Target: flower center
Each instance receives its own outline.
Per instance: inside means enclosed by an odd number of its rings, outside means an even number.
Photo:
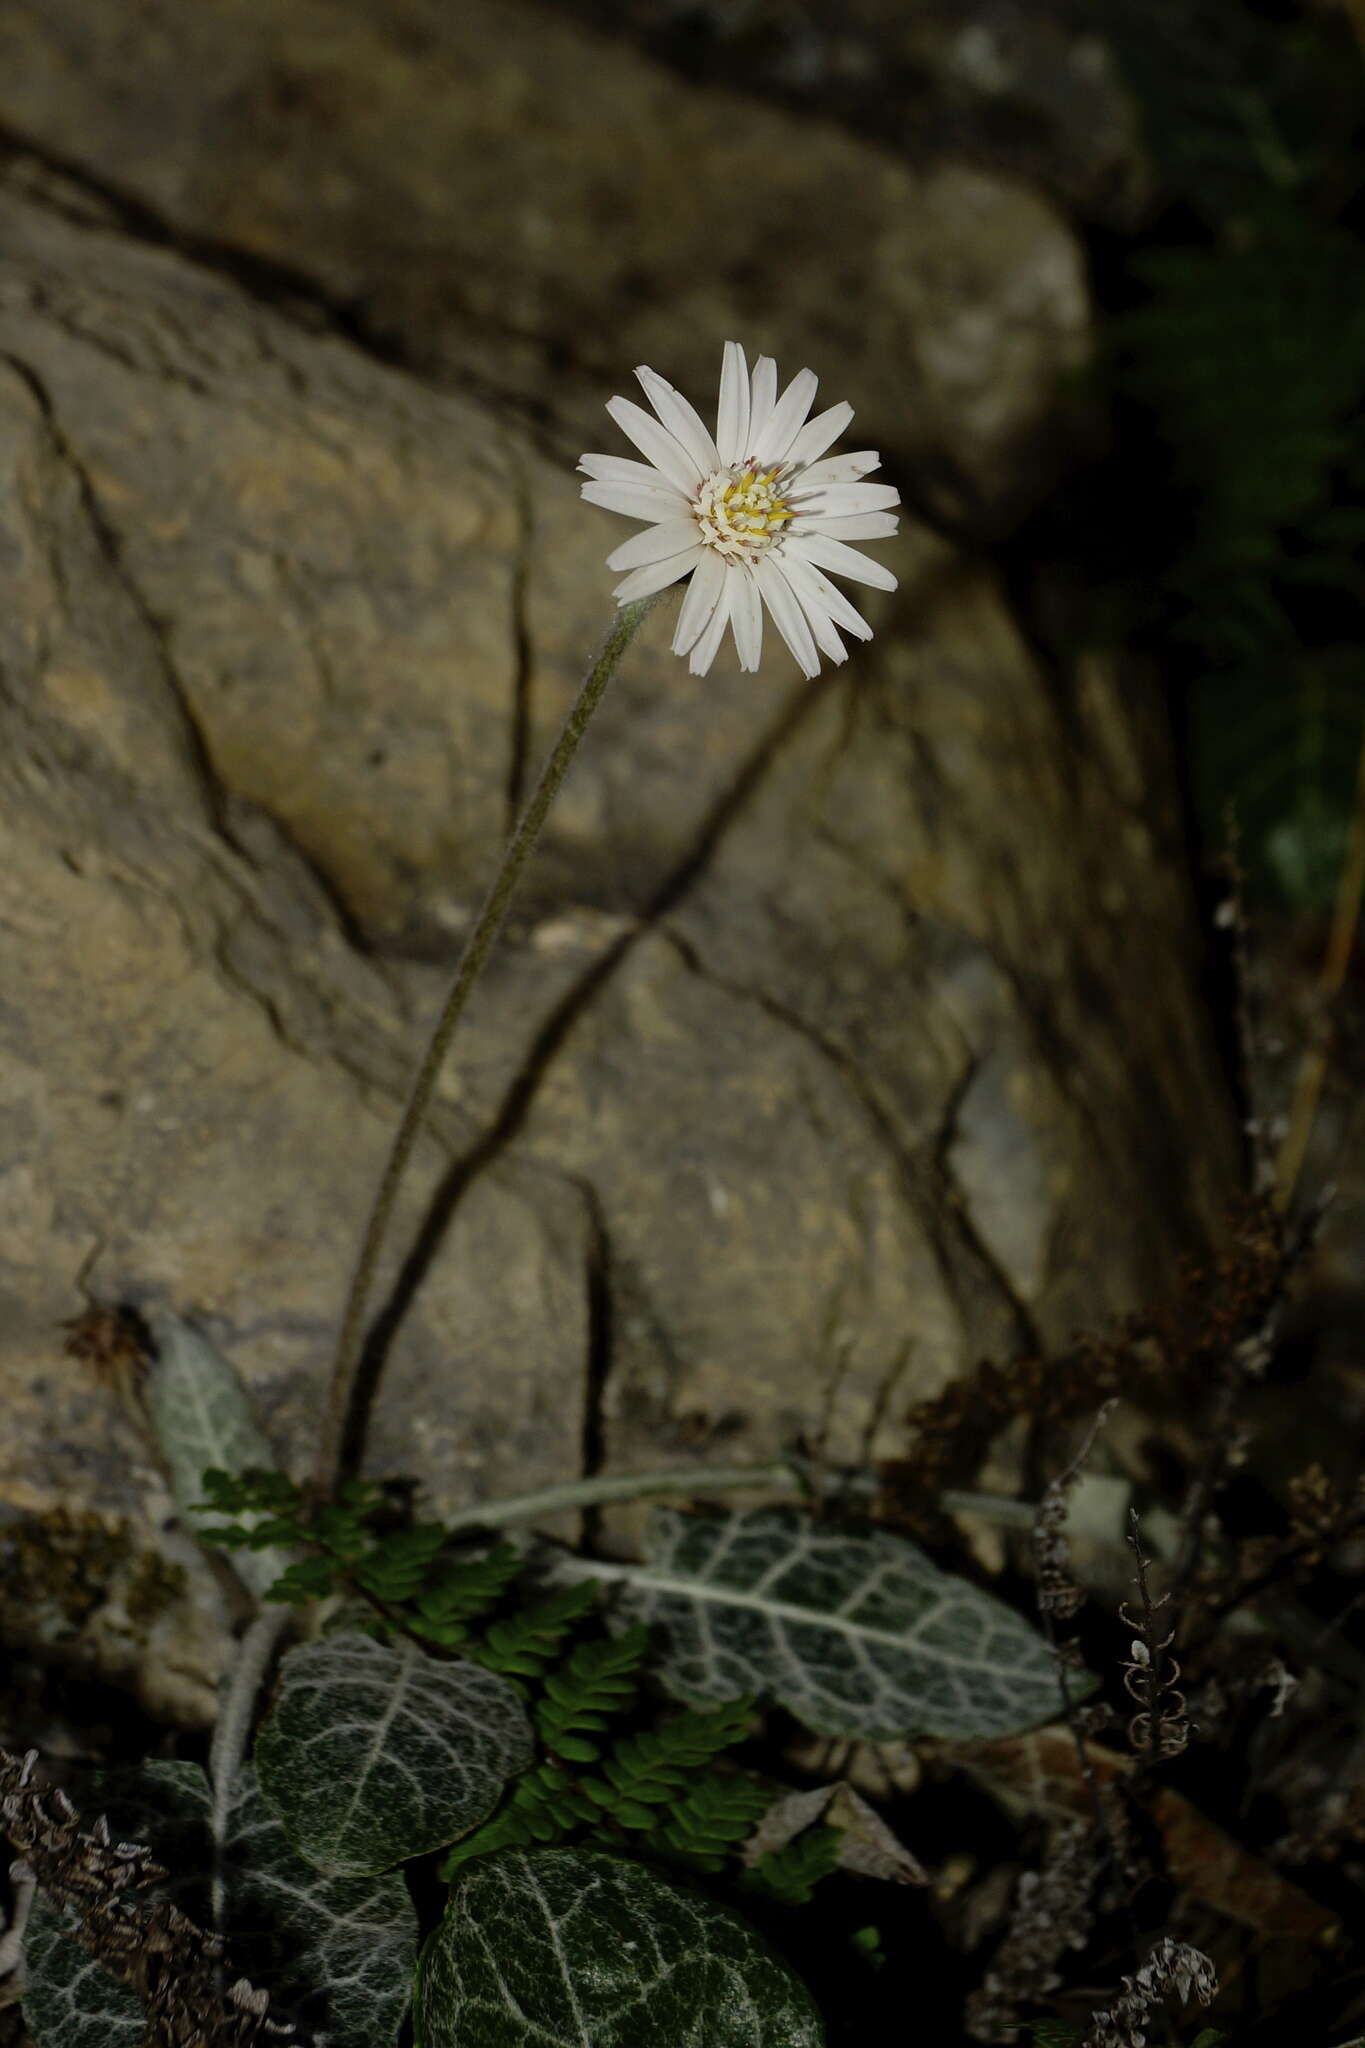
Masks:
[[[752,459],[741,468],[721,470],[704,482],[693,505],[704,542],[731,559],[752,559],[781,539],[784,526],[793,516],[780,492],[782,472],[779,466],[761,473]]]

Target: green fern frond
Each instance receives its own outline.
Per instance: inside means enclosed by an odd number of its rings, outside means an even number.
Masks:
[[[445,1647],[464,1642],[470,1624],[493,1609],[521,1571],[521,1557],[513,1545],[501,1543],[481,1556],[450,1556],[433,1564],[417,1596],[408,1595],[410,1606],[403,1618],[413,1633]]]
[[[746,1736],[753,1705],[747,1698],[677,1715],[660,1727],[617,1738],[594,1773],[568,1767],[597,1763],[612,1721],[631,1709],[648,1640],[647,1629],[637,1627],[614,1639],[582,1643],[543,1680],[544,1692],[535,1709],[535,1721],[551,1758],[519,1778],[498,1812],[450,1853],[443,1868],[447,1876],[470,1859],[500,1848],[546,1842],[583,1829],[618,1841],[622,1830],[640,1837],[643,1850],[703,1869],[718,1869],[769,1803],[772,1794],[737,1776],[713,1784],[706,1776],[720,1753]],[[483,1659],[496,1634],[492,1655],[515,1660],[515,1674],[534,1678],[549,1638],[559,1637],[590,1604],[579,1586],[571,1599],[558,1595],[493,1630],[474,1654]]]
[[[356,1583],[388,1604],[401,1605],[411,1600],[423,1589],[438,1555],[448,1539],[443,1525],[434,1523],[409,1525],[371,1541],[368,1550],[355,1565]],[[335,1550],[335,1542],[324,1529],[319,1516],[318,1538]]]
[[[1286,901],[1305,907],[1325,906],[1332,900],[1345,852],[1360,749],[1365,736],[1365,651],[1346,650],[1287,662],[1276,672],[1236,670],[1207,678],[1191,709],[1191,735],[1196,794],[1210,819],[1231,791],[1253,881]]]
[[[667,1819],[657,1827],[648,1845],[702,1872],[719,1871],[751,1833],[772,1802],[772,1789],[742,1774],[726,1775],[714,1773],[701,1778],[673,1807]]]
[[[544,1681],[545,1696],[535,1710],[539,1735],[552,1756],[572,1762],[594,1762],[601,1746],[589,1738],[607,1730],[612,1716],[620,1714],[634,1697],[648,1644],[648,1630],[637,1624],[616,1637],[579,1645]]]
[[[646,1807],[668,1805],[694,1775],[708,1766],[716,1756],[744,1739],[755,1704],[751,1698],[740,1698],[706,1710],[692,1710],[615,1744],[602,1766],[602,1775],[620,1800]]]
[[[312,1556],[292,1562],[282,1575],[269,1586],[264,1598],[272,1602],[294,1606],[302,1606],[313,1600],[328,1597],[335,1588],[339,1569],[331,1559],[321,1556]]]
[[[297,1484],[276,1471],[232,1476],[213,1470],[204,1476],[204,1510],[236,1518],[266,1516],[248,1529],[237,1520],[201,1531],[205,1541],[230,1549],[276,1547],[307,1550],[308,1556],[294,1561],[269,1590],[268,1598],[295,1606],[348,1587],[389,1611],[390,1625],[446,1648],[465,1642],[470,1623],[493,1609],[521,1570],[521,1560],[514,1546],[502,1544],[480,1556],[451,1551],[449,1533],[440,1523],[415,1523],[380,1531],[373,1526],[388,1508],[383,1490],[367,1482],[347,1481],[335,1498],[315,1506]]]
[[[1116,324],[1114,345],[1122,389],[1149,409],[1171,456],[1173,485],[1190,503],[1193,519],[1191,580],[1238,571],[1255,576],[1278,571],[1287,539],[1330,501],[1335,467],[1347,460],[1358,432],[1356,410],[1365,376],[1365,288],[1358,242],[1344,231],[1286,207],[1275,209],[1241,245],[1160,249],[1135,260],[1131,270],[1148,292],[1147,304]]]
[[[301,1489],[287,1475],[273,1470],[256,1470],[235,1474],[212,1468],[203,1475],[204,1499],[194,1504],[195,1514],[213,1513],[232,1518],[224,1525],[197,1528],[201,1540],[216,1547],[261,1549],[299,1541],[306,1516]],[[241,1516],[268,1517],[248,1528],[240,1525]]]
[[[601,1816],[563,1767],[546,1762],[522,1775],[497,1813],[452,1848],[441,1865],[439,1875],[447,1883],[465,1862],[501,1849],[544,1846],[586,1824],[593,1825]]]
[[[278,1511],[300,1507],[302,1489],[287,1475],[274,1469],[254,1469],[235,1474],[214,1468],[205,1472],[202,1482],[206,1498],[195,1505],[197,1512],[221,1512],[227,1514]]]
[[[1340,158],[1359,122],[1362,99],[1360,69],[1346,20],[1285,26],[1245,6],[1229,6],[1226,0],[1095,0],[1094,13],[1140,106],[1147,147],[1167,190],[1212,219],[1241,219],[1258,210],[1268,192],[1295,192]]]
[[[571,1627],[594,1607],[600,1582],[586,1579],[566,1587],[490,1626],[479,1643],[470,1646],[465,1653],[494,1671],[513,1678],[539,1679],[552,1659],[560,1653]]]
[[[1365,77],[1345,18],[1301,21],[1294,29],[1222,0],[1104,0],[1105,31],[1144,115],[1150,149],[1167,190],[1184,200],[1179,243],[1141,249],[1126,266],[1141,301],[1112,323],[1106,349],[1115,393],[1137,410],[1162,463],[1160,481],[1171,499],[1157,554],[1138,562],[1129,588],[1110,591],[1109,610],[1173,655],[1188,682],[1189,734],[1199,806],[1211,839],[1220,840],[1231,801],[1251,886],[1300,908],[1326,909],[1334,893],[1351,817],[1365,675],[1365,273],[1353,196],[1365,187]]]

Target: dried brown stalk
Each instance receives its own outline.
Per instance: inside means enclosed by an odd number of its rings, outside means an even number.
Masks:
[[[0,1831],[21,1854],[19,1866],[54,1903],[71,1911],[71,1935],[109,1974],[133,1992],[144,2006],[147,2025],[143,2048],[262,2048],[281,2041],[305,2048],[296,2027],[270,2018],[268,1994],[242,1977],[231,1979],[223,1945],[165,1899],[142,1902],[130,1896],[167,1876],[143,1844],[115,1842],[103,1817],[85,1832],[75,1807],[63,1791],[42,1789],[35,1781],[36,1750],[21,1758],[0,1749]]]

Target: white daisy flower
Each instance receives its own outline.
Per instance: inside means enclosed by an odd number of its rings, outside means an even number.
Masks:
[[[893,487],[860,481],[879,466],[875,451],[829,457],[825,453],[854,417],[846,402],[808,419],[818,384],[814,373],[804,368],[778,398],[775,360],[760,356],[750,376],[740,344],[725,343],[715,438],[695,409],[659,375],[645,366],[635,371],[657,418],[623,396],[612,398],[606,409],[647,460],[585,454],[577,467],[592,480],[581,487],[584,499],[647,524],[607,558],[609,569],[628,571],[613,593],[622,604],[651,594],[690,574],[672,644],[697,676],[707,674],[730,625],[742,670],[754,671],[760,662],[763,605],[806,676],[818,674],[821,651],[837,664],[848,653],[837,629],[868,640],[872,629],[825,572],[891,591],[897,578],[849,542],[894,536],[899,495]]]

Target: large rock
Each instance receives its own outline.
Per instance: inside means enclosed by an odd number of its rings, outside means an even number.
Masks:
[[[11,258],[0,293],[0,557],[6,568],[0,623],[0,916],[5,962],[0,1025],[3,1498],[16,1510],[121,1511],[158,1488],[145,1448],[85,1369],[62,1355],[57,1321],[78,1307],[77,1276],[106,1297],[167,1298],[197,1309],[249,1372],[270,1428],[296,1459],[307,1453],[345,1270],[413,1050],[401,989],[346,934],[393,909],[399,874],[428,866],[427,930],[439,930],[451,874],[474,875],[501,828],[516,690],[510,599],[518,556],[499,439],[473,409],[414,391],[338,346],[300,337],[178,261],[5,204],[3,236]],[[582,1425],[593,1234],[588,1202],[566,1176],[510,1162],[481,1177],[454,1220],[445,1258],[408,1321],[388,1410],[398,1430],[380,1462],[424,1468],[440,1498],[465,1497],[495,1469],[504,1491],[573,1469]],[[431,1141],[406,1206],[410,1236],[445,1157]],[[325,648],[337,634],[340,680]]]
[[[612,688],[567,787],[515,926],[477,998],[408,1188],[393,1259],[434,1209],[442,1216],[378,1385],[368,1441],[371,1469],[415,1473],[437,1510],[615,1462],[673,1461],[701,1444],[759,1456],[817,1418],[838,1370],[832,1450],[852,1456],[893,1371],[903,1400],[933,1392],[981,1352],[1052,1340],[1153,1290],[1216,1214],[1228,1121],[1196,994],[1196,958],[1157,708],[1101,666],[1067,677],[1039,667],[988,569],[912,523],[892,551],[903,588],[874,610],[880,637],[845,670],[801,683],[776,644],[758,677],[688,677],[655,613]],[[61,1510],[155,1538],[167,1504],[148,1449],[107,1390],[59,1347],[80,1290],[197,1313],[244,1373],[284,1458],[307,1463],[344,1279],[403,1086],[520,788],[561,719],[606,612],[608,517],[580,504],[573,474],[466,395],[433,389],[90,210],[48,179],[45,199],[0,194],[0,908],[5,966],[0,1001],[0,1497],[24,1528]],[[220,1619],[181,1653],[162,1711],[207,1714],[222,1617],[189,1555],[187,1608]]]
[[[691,79],[734,86],[844,125],[923,164],[950,155],[1040,185],[1073,211],[1111,227],[1130,226],[1150,194],[1135,110],[1104,37],[1111,24],[1106,5],[1074,0],[840,0],[839,7],[815,8],[801,0],[596,0],[551,0],[564,14],[630,35]]]
[[[817,368],[860,408],[860,430],[925,502],[959,520],[996,528],[1036,501],[1071,459],[1081,418],[1058,394],[1088,350],[1087,302],[1080,248],[1053,206],[1021,182],[949,157],[910,164],[846,129],[714,87],[701,91],[620,42],[512,0],[195,0],[147,0],[134,11],[97,0],[48,0],[0,18],[0,124],[119,195],[152,209],[162,230],[219,256],[281,266],[425,373],[483,384],[562,436],[560,451],[598,444],[603,395],[643,360],[688,390],[712,393],[726,335]]]

